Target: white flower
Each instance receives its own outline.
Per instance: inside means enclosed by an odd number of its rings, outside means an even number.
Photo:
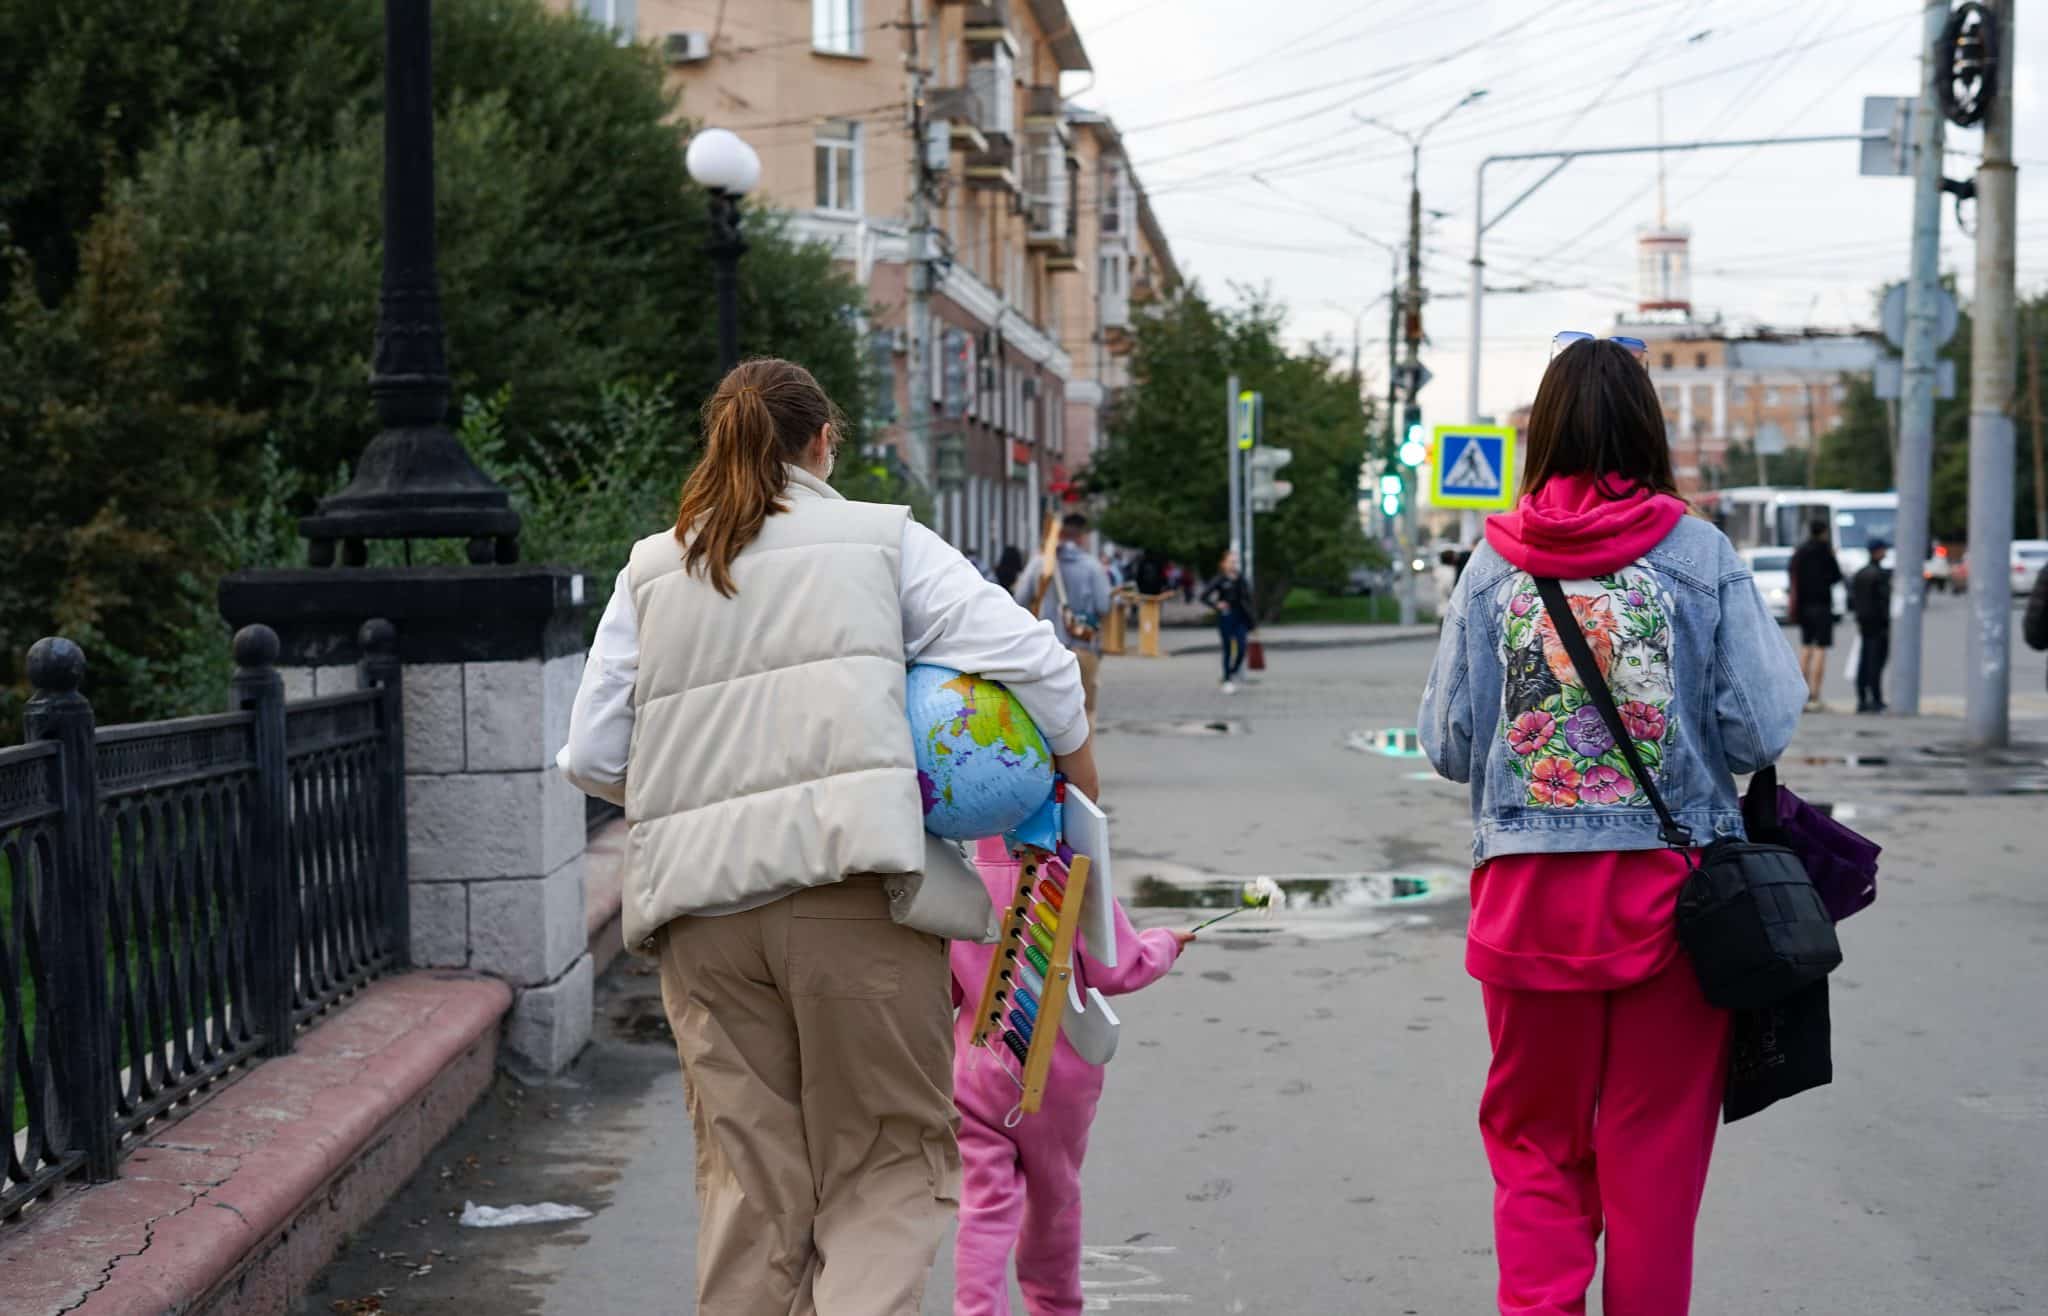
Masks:
[[[1244,906],[1267,912],[1284,908],[1286,901],[1285,892],[1278,883],[1271,878],[1262,876],[1244,884],[1241,898]]]

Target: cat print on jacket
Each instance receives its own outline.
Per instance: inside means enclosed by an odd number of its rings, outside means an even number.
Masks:
[[[1507,769],[1522,783],[1527,806],[1553,810],[1603,805],[1647,805],[1647,796],[1584,687],[1531,576],[1520,572],[1505,583],[1500,655],[1506,675],[1501,729]],[[1588,581],[1564,582],[1567,603],[1611,689],[1622,720],[1647,771],[1660,777],[1666,751],[1676,734],[1670,627],[1664,603],[1648,573],[1637,565]]]

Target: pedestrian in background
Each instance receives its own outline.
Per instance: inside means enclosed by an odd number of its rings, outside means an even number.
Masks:
[[[2023,622],[2023,636],[2027,644],[2035,650],[2048,650],[2048,569],[2037,573],[2029,598]]]
[[[623,805],[631,833],[622,904],[626,945],[658,957],[663,1001],[682,1065],[696,1140],[697,1311],[750,1316],[816,1311],[839,1316],[887,1316],[919,1310],[930,1267],[958,1206],[959,1160],[954,1133],[950,985],[944,941],[893,921],[883,875],[922,872],[926,850],[922,800],[905,706],[905,666],[926,661],[1002,681],[1028,710],[1068,777],[1093,798],[1098,788],[1076,664],[1054,638],[904,508],[846,501],[827,481],[843,431],[837,409],[805,369],[764,358],[729,371],[704,409],[705,454],[685,483],[676,525],[636,543],[600,623],[574,703],[560,766],[580,788]]]
[[[1241,574],[1238,554],[1230,549],[1222,556],[1219,573],[1202,592],[1201,601],[1215,610],[1222,649],[1222,679],[1220,687],[1224,694],[1234,694],[1237,688],[1235,680],[1245,660],[1249,639],[1255,625],[1255,620],[1251,590]]]
[[[1889,547],[1883,540],[1874,540],[1868,545],[1869,562],[1857,572],[1851,583],[1851,609],[1859,629],[1859,651],[1857,671],[1857,713],[1875,714],[1887,710],[1882,691],[1883,674],[1889,653],[1892,571],[1883,564]]]
[[[999,556],[995,572],[995,582],[1006,591],[1013,590],[1017,580],[1024,570],[1024,559],[1021,550],[1012,544],[1004,548]]]
[[[1044,559],[1034,556],[1015,585],[1014,596],[1027,607],[1037,606],[1038,615],[1051,621],[1055,635],[1076,657],[1091,727],[1097,707],[1102,623],[1113,604],[1111,579],[1102,565],[1084,548],[1090,532],[1089,518],[1078,512],[1063,517],[1056,557],[1057,569],[1047,587],[1041,588]]]
[[[1835,617],[1833,589],[1845,579],[1830,541],[1831,527],[1825,517],[1812,520],[1808,539],[1794,551],[1789,566],[1791,594],[1790,605],[1801,632],[1800,666],[1809,687],[1806,711],[1825,711],[1822,696],[1828,653],[1832,646]]]
[[[1610,1316],[1684,1316],[1689,1306],[1696,1222],[1728,1077],[1731,1015],[1710,1006],[1677,940],[1676,903],[1693,861],[1685,845],[1744,833],[1734,777],[1775,761],[1793,735],[1806,689],[1796,662],[1735,549],[1678,498],[1662,410],[1647,372],[1624,346],[1588,339],[1567,347],[1547,369],[1530,418],[1519,508],[1491,518],[1455,593],[1418,716],[1423,747],[1442,776],[1473,784],[1474,860],[1466,967],[1481,983],[1492,1058],[1478,1119],[1493,1178],[1499,1312],[1529,1316],[1583,1314],[1604,1229],[1603,1310]],[[1652,781],[1635,781],[1559,630],[1577,628]],[[1643,787],[1653,783],[1689,837],[1663,833]],[[1561,587],[1564,616],[1552,617],[1539,580]]]

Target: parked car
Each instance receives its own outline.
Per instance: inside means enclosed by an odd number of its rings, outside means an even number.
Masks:
[[[1742,557],[1748,565],[1767,610],[1783,624],[1791,623],[1789,568],[1792,550],[1784,548],[1764,547],[1740,550]]]
[[[2015,602],[2023,602],[2027,599],[2043,569],[2048,566],[2048,540],[2013,540],[2010,556],[2011,588]]]
[[[1946,545],[1933,545],[1923,569],[1923,579],[1930,592],[1950,592],[1956,590],[1954,567]]]

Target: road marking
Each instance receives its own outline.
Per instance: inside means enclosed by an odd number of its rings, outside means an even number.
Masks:
[[[1110,1245],[1084,1248],[1082,1258],[1084,1311],[1106,1311],[1123,1304],[1188,1305],[1193,1302],[1192,1295],[1158,1291],[1152,1286],[1164,1285],[1164,1280],[1158,1273],[1134,1261],[1134,1257],[1162,1257],[1178,1250],[1171,1246]]]

